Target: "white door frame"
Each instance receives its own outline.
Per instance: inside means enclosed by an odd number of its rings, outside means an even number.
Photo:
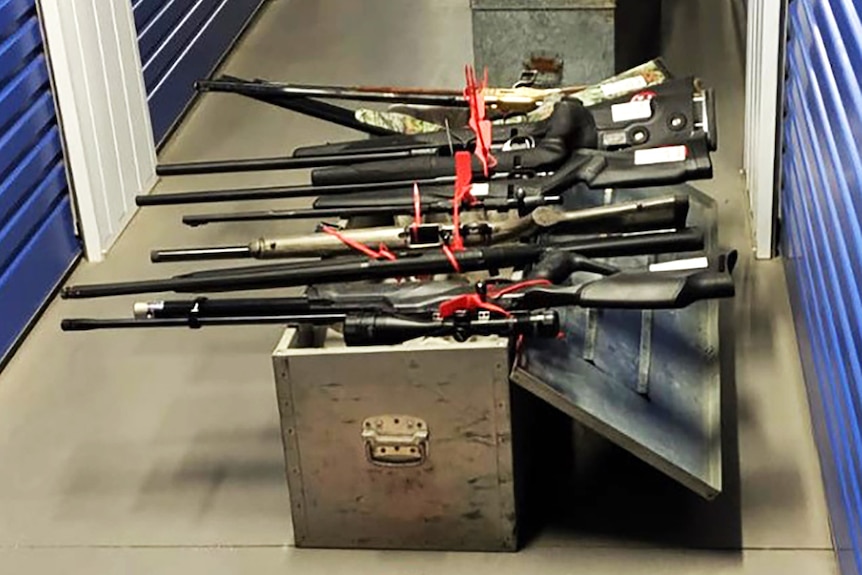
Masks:
[[[38,0],[64,144],[71,189],[76,203],[79,229],[84,241],[86,257],[91,261],[101,261],[136,211],[134,196],[151,191],[156,181],[156,155],[131,3],[127,0]]]
[[[781,84],[784,71],[784,56],[783,43],[785,39],[783,14],[784,0],[748,0],[747,46],[746,113],[744,167],[752,217],[756,258],[772,258],[775,253],[775,228],[779,174],[779,145]]]

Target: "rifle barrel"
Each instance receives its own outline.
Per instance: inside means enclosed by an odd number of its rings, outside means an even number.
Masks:
[[[183,327],[197,328],[201,327],[243,325],[277,324],[298,325],[302,324],[329,325],[344,322],[346,314],[327,314],[252,316],[198,317],[182,317],[147,319],[99,319],[75,318],[62,320],[60,328],[64,331],[90,331],[104,329],[125,329],[148,328]]]
[[[184,224],[192,227],[214,223],[253,221],[288,220],[302,219],[339,218],[380,215],[391,216],[412,213],[412,206],[399,206],[377,206],[342,208],[281,210],[267,210],[243,212],[185,215],[182,220]],[[422,214],[435,213],[444,213],[451,210],[451,206],[436,203],[422,205]]]
[[[61,297],[72,299],[104,297],[173,291],[179,293],[237,291],[249,289],[266,289],[302,286],[314,283],[333,283],[349,281],[378,280],[392,278],[453,272],[453,263],[446,254],[433,252],[395,260],[377,260],[367,261],[351,259],[344,261],[321,261],[317,266],[274,266],[272,270],[255,273],[227,270],[220,274],[214,271],[205,276],[178,276],[162,279],[73,286],[65,287]],[[531,245],[511,245],[511,246],[464,250],[453,255],[460,271],[467,272],[523,266],[537,260],[545,252],[542,247]]]
[[[309,314],[313,304],[308,296],[299,296],[297,297],[244,298],[211,299],[207,298],[196,298],[184,300],[171,300],[135,303],[133,309],[135,319],[165,319],[183,317],[193,314],[198,314],[210,317],[292,315]],[[314,312],[342,313],[344,310],[326,309],[326,310],[315,309]]]
[[[681,253],[704,250],[705,240],[703,231],[697,228],[689,228],[677,231],[672,231],[623,234],[596,234],[592,236],[542,236],[542,245],[549,247],[560,247],[568,249],[573,249],[582,254],[593,257],[618,257],[638,255],[652,255],[666,253]]]
[[[438,147],[380,152],[348,154],[338,154],[325,156],[303,157],[279,157],[236,160],[206,161],[157,165],[156,173],[160,176],[189,175],[256,171],[271,170],[287,170],[317,168],[379,161],[402,160],[419,156],[434,155],[437,151]]]
[[[224,92],[239,94],[254,97],[259,96],[303,98],[317,98],[366,102],[397,103],[451,107],[468,107],[468,103],[460,91],[413,88],[347,86],[329,86],[260,82],[222,80],[204,80],[197,83],[199,91]]]
[[[407,194],[412,188],[414,180],[360,184],[351,184],[328,186],[303,185],[203,191],[144,195],[136,196],[136,204],[141,207],[149,206],[224,202],[236,201],[302,198],[350,193],[373,192],[404,189]],[[454,178],[423,179],[416,182],[420,185],[445,185]]]
[[[182,262],[189,261],[202,261],[231,259],[252,258],[254,254],[248,245],[242,246],[229,246],[163,250],[153,250],[151,253],[151,262],[156,263]]]

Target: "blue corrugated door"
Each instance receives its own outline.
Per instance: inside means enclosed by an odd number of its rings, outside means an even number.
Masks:
[[[80,248],[75,235],[60,137],[43,46],[40,26],[34,0],[0,0],[0,365],[4,360],[78,255]]]
[[[785,104],[782,205],[783,241],[814,423],[830,506],[834,536],[845,573],[857,573],[862,567],[862,411],[862,151],[862,87],[858,76],[862,66],[862,27],[860,2],[852,0],[793,0],[789,3],[786,100]]]
[[[209,75],[264,0],[133,0],[133,9],[138,35],[144,76],[152,119],[155,142],[160,143],[191,101],[195,93],[193,86],[195,81]]]

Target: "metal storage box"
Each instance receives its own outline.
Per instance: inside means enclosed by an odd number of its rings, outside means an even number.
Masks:
[[[471,0],[475,63],[478,71],[487,66],[491,85],[510,85],[517,80],[524,63],[533,53],[541,52],[559,56],[564,60],[563,85],[591,84],[658,56],[661,19],[661,0]]]
[[[296,546],[305,547],[473,550],[514,550],[517,545],[511,434],[508,339],[480,338],[462,344],[440,339],[420,340],[397,346],[358,348],[345,347],[340,335],[331,330],[287,330],[273,356]]]

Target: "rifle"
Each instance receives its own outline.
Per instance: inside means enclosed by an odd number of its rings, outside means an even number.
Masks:
[[[393,133],[389,113],[373,112],[375,122],[362,118],[367,110],[356,111],[321,102],[313,97],[333,98],[335,90],[343,93],[360,92],[360,100],[371,98],[376,91],[385,102],[407,103],[403,97],[413,95],[424,99],[424,107],[419,110],[411,110],[410,115],[424,124],[443,131],[444,123],[437,125],[420,117],[429,109],[464,109],[466,103],[460,90],[418,88],[305,86],[273,83],[258,79],[250,81],[231,76],[222,76],[214,81],[203,80],[195,84],[199,92],[223,92],[240,94],[263,102],[375,135]],[[560,88],[535,92],[529,82],[521,81],[511,89],[492,88],[484,90],[483,95],[492,115],[509,116],[512,112],[502,101],[513,95],[518,100],[512,104],[519,109],[541,108],[540,101],[552,102],[563,97],[576,97],[588,106],[664,83],[672,76],[662,60],[653,60],[591,86]],[[524,96],[535,99],[535,105],[526,105]],[[452,104],[456,108],[449,108],[446,104]],[[270,85],[276,90],[266,90]],[[530,90],[517,90],[526,87]]]
[[[614,257],[622,255],[637,255],[696,249],[703,249],[703,236],[694,229],[680,232],[665,232],[591,238],[548,247],[535,244],[518,244],[473,248],[447,255],[436,251],[401,253],[397,259],[369,260],[364,257],[348,256],[319,261],[268,265],[249,268],[233,268],[199,271],[161,279],[102,284],[66,286],[60,294],[65,299],[80,299],[170,291],[180,293],[237,291],[292,287],[324,283],[339,283],[433,275],[442,273],[488,271],[495,275],[501,269],[510,268],[521,269],[534,264],[552,261],[561,281],[579,269],[591,269],[596,263],[588,257]]]
[[[577,149],[570,154],[563,165],[553,168],[549,165],[543,167],[554,172],[552,178],[564,178],[568,184],[585,183],[592,189],[646,187],[680,184],[691,180],[712,178],[713,172],[707,140],[699,137],[685,145],[636,150],[604,151]],[[367,194],[324,193],[314,207],[350,207],[356,202],[370,199],[388,205],[411,193],[402,186],[389,186],[380,190],[373,190],[373,185],[386,183],[390,180],[412,178],[431,183],[431,187],[422,188],[427,191],[442,185],[435,177],[442,177],[454,162],[442,158],[429,158],[429,161],[399,163],[400,172],[394,172],[391,165],[380,163],[326,168],[312,171],[312,183],[326,191],[335,186],[348,186],[352,184],[366,186]],[[505,195],[506,187],[513,184],[528,190],[537,184],[539,188],[559,190],[557,181],[540,178],[514,178],[492,177],[488,183],[492,195]],[[481,181],[482,168],[478,159],[472,158],[473,177]],[[516,174],[525,167],[520,166],[512,173]],[[507,169],[498,165],[497,170]]]
[[[194,214],[182,216],[183,224],[193,227],[214,223],[251,221],[292,220],[332,218],[346,218],[376,216],[393,216],[410,214],[414,209],[414,204],[396,203],[391,205],[378,205],[322,209],[266,210],[243,212],[231,212],[207,214]],[[542,206],[560,205],[564,199],[560,196],[526,196],[521,189],[517,192],[513,191],[505,198],[491,197],[476,199],[475,203],[465,205],[461,209],[474,210],[484,210],[488,212],[503,212],[516,211],[523,216]],[[452,212],[453,204],[451,198],[437,199],[423,197],[419,200],[422,214],[440,214]]]
[[[633,100],[628,96],[610,99],[588,107],[596,125],[598,149],[614,150],[623,148],[682,144],[702,134],[707,135],[711,151],[717,150],[716,116],[714,91],[705,88],[698,78],[684,78],[655,86],[640,94]],[[433,147],[440,149],[450,148],[450,152],[464,150],[473,151],[475,144],[475,135],[470,129],[451,129],[443,131],[406,135],[401,134],[351,141],[299,147],[294,150],[293,157],[310,157],[360,153],[418,149]],[[508,125],[493,125],[491,135],[492,142],[514,144],[543,137],[548,129],[548,120],[541,120],[536,122]]]
[[[677,229],[685,227],[689,205],[688,197],[683,195],[628,202],[571,211],[565,211],[549,207],[538,207],[528,215],[496,221],[475,221],[462,224],[459,229],[466,245],[486,245],[528,240],[540,234],[559,233],[627,233],[652,230]],[[193,248],[153,251],[150,258],[154,262],[168,262],[249,257],[261,259],[313,257],[328,257],[349,252],[357,245],[385,246],[389,250],[425,250],[442,248],[455,236],[455,224],[415,222],[410,226],[349,229],[333,233],[327,228],[316,233],[282,238],[260,238],[244,246]]]
[[[454,318],[422,320],[376,313],[333,314],[304,316],[282,315],[249,318],[238,316],[215,318],[202,317],[192,320],[178,318],[172,319],[133,320],[113,319],[106,320],[92,319],[64,319],[61,324],[62,331],[89,331],[101,329],[182,327],[194,327],[276,324],[297,327],[312,325],[340,325],[346,346],[396,345],[419,337],[451,337],[461,343],[475,336],[530,337],[555,338],[560,332],[560,317],[554,310],[528,313],[516,313],[500,318],[459,316]]]
[[[440,175],[449,176],[455,173],[452,157],[440,157],[440,153],[450,154],[449,145],[387,150],[376,150],[304,157],[264,158],[241,160],[194,162],[162,165],[157,167],[157,174],[162,176],[271,170],[285,170],[347,165],[367,162],[388,164],[391,172],[398,173],[400,162],[420,157],[438,158],[445,163],[446,159],[453,168]],[[523,162],[526,167],[552,165],[556,157],[560,164],[564,157],[559,154],[575,148],[596,148],[597,140],[595,124],[589,112],[578,101],[568,101],[557,105],[547,123],[547,129],[542,138],[538,140],[534,149],[498,152],[497,159],[507,165],[513,165],[517,155],[519,164],[524,153]],[[417,179],[410,175],[408,178],[388,178],[393,179]]]
[[[558,195],[566,188],[581,182],[593,189],[660,186],[677,184],[696,179],[712,178],[712,167],[706,140],[695,140],[688,145],[663,149],[634,151],[630,150],[616,151],[575,150],[563,166],[549,176],[529,177],[523,173],[494,175],[482,184],[482,193],[474,195],[493,198],[516,198],[523,193],[526,198],[537,194]],[[368,206],[413,206],[412,190],[414,183],[421,186],[423,198],[433,197],[439,200],[452,199],[452,173],[441,177],[405,179],[382,182],[344,183],[329,185],[306,185],[172,193],[136,196],[136,204],[142,206],[171,205],[236,201],[319,197],[314,207],[337,209]],[[648,154],[660,154],[650,159]],[[647,153],[647,161],[642,160]]]
[[[684,145],[610,152],[579,148],[567,149],[562,141],[548,138],[539,146],[521,153],[498,154],[498,164],[491,169],[492,181],[503,175],[534,174],[544,172],[556,172],[567,160],[582,166],[585,159],[600,158],[605,163],[593,179],[580,180],[595,188],[664,185],[712,177],[712,168],[708,141],[704,138],[694,139]],[[384,182],[426,180],[444,177],[456,171],[454,158],[426,156],[407,159],[397,162],[368,162],[363,164],[334,166],[312,170],[311,181],[314,186],[325,186],[380,183]],[[475,155],[471,161],[473,178],[479,181],[483,180],[483,165]]]
[[[587,148],[612,150],[686,144],[693,140],[705,139],[707,152],[716,150],[717,144],[714,99],[710,90],[704,91],[695,78],[656,87],[657,92],[649,91],[650,99],[635,101],[610,101],[587,111],[577,100],[558,104],[548,120],[519,126],[499,126],[491,129],[492,148],[497,150],[498,172],[547,171],[562,162],[574,148]],[[468,129],[411,136],[398,135],[354,142],[297,148],[292,157],[197,162],[161,165],[156,169],[159,175],[181,175],[281,169],[298,169],[367,164],[379,174],[371,179],[332,180],[332,172],[311,175],[315,185],[444,177],[454,173],[453,154],[457,151],[475,149],[475,136]]]
[[[550,281],[542,279],[506,285],[502,290],[483,281],[475,286],[420,282],[403,287],[373,285],[347,291],[311,287],[304,297],[256,299],[206,299],[136,303],[134,319],[67,319],[62,322],[63,331],[128,328],[183,327],[198,328],[215,325],[260,324],[323,325],[342,324],[346,345],[392,345],[420,337],[452,336],[458,341],[465,341],[475,335],[553,337],[559,333],[559,315],[547,308],[572,306],[609,309],[680,309],[700,300],[734,297],[732,274],[737,255],[732,252],[717,257],[675,262],[671,271],[622,271],[609,265],[583,259],[573,266],[562,260],[548,260],[534,276],[563,277],[559,272],[588,271],[605,276],[568,286],[550,285]]]
[[[148,206],[233,201],[279,199],[336,195],[344,194],[362,196],[364,192],[383,192],[395,189],[399,198],[406,192],[410,197],[408,204],[413,205],[412,191],[414,184],[422,186],[424,198],[432,195],[439,200],[450,200],[452,196],[451,184],[455,181],[454,175],[449,174],[445,177],[384,182],[374,182],[358,184],[341,184],[330,186],[301,185],[231,190],[220,190],[149,195],[137,195],[136,204],[142,207]],[[602,156],[591,157],[580,155],[569,162],[554,175],[533,181],[533,189],[542,191],[542,195],[551,195],[560,190],[568,183],[575,183],[579,179],[592,178],[600,170],[604,170],[606,161]],[[515,184],[524,180],[512,181],[497,179],[505,183],[505,188],[495,188],[492,194],[484,190],[473,195],[500,198],[512,197]],[[427,195],[425,186],[429,186]]]
[[[427,106],[469,108],[469,102],[464,96],[463,90],[432,88],[422,88],[359,86],[332,86],[282,83],[256,79],[251,81],[226,76],[213,80],[202,80],[195,83],[199,92],[223,92],[237,94],[274,103],[300,99],[315,98],[364,102],[393,103]],[[487,108],[502,115],[527,113],[548,102],[583,91],[586,86],[574,86],[560,88],[540,89],[529,87],[503,88],[486,88],[482,93]]]

